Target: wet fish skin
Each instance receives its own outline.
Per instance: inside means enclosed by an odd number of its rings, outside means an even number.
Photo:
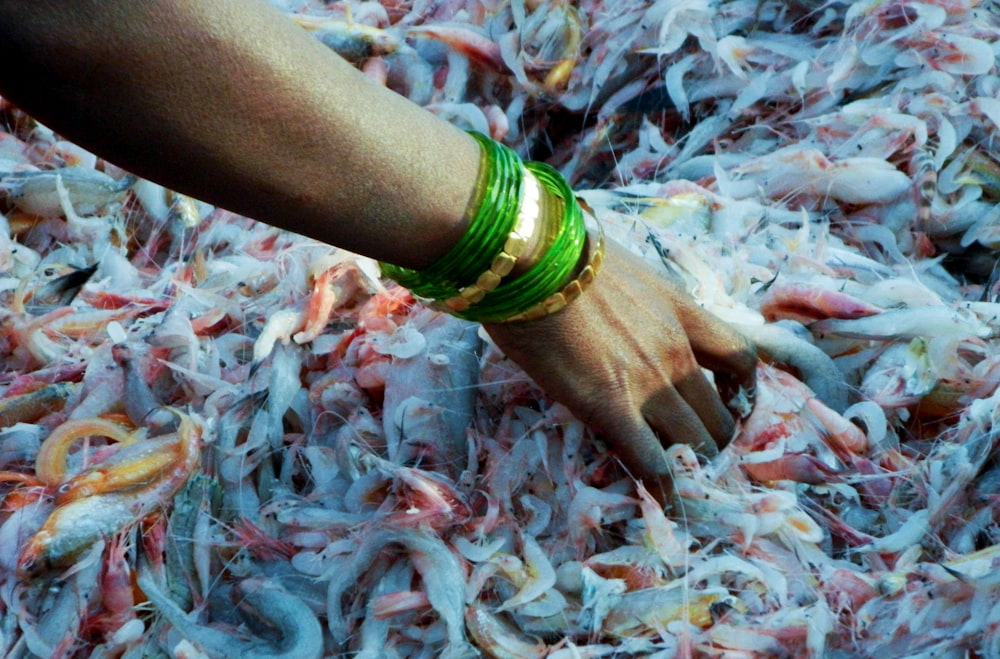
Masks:
[[[47,414],[61,410],[69,397],[79,391],[81,384],[72,382],[62,382],[44,386],[27,393],[0,399],[0,428],[10,427],[18,423],[31,423],[36,421]]]

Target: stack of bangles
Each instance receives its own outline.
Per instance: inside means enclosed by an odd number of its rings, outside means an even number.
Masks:
[[[451,250],[431,266],[418,271],[381,263],[384,274],[410,290],[414,295],[451,314],[472,321],[494,323],[538,319],[558,311],[578,297],[591,283],[601,268],[604,250],[604,236],[601,230],[595,246],[588,238],[582,209],[566,181],[554,168],[540,162],[524,162],[509,148],[479,133],[470,132],[481,146],[482,156],[477,184],[469,212],[472,216],[467,232]],[[519,258],[537,256],[527,270],[517,276],[509,277]],[[581,257],[588,243],[592,246],[587,264],[580,270]],[[526,247],[537,235],[537,246],[534,254],[525,254]]]

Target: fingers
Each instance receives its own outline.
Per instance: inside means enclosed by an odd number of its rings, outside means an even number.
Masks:
[[[604,424],[597,423],[595,428],[605,441],[610,445],[632,478],[643,483],[647,490],[665,507],[672,506],[674,496],[673,481],[667,457],[660,440],[641,414],[621,410],[621,414],[613,414],[608,417],[615,420]]]
[[[714,456],[732,437],[736,421],[725,405],[741,391],[746,410],[750,407],[757,359],[753,349],[743,336],[697,305],[681,288],[670,284],[637,257],[609,241],[604,270],[584,296],[556,314],[525,324],[485,324],[496,344],[554,398],[561,402],[605,439],[632,475],[665,503],[673,486],[664,446],[684,442],[706,457]],[[702,369],[712,369],[722,396]]]
[[[693,351],[699,363],[717,373],[725,374],[745,386],[750,387],[754,380],[757,358],[755,350],[746,338],[722,322],[705,312],[701,312],[694,318],[686,317],[681,320],[687,334]]]
[[[698,363],[714,372],[716,385],[724,403],[737,417],[744,418],[749,414],[754,399],[757,358],[756,352],[749,340],[730,326],[692,304],[687,313],[678,316],[688,336],[692,350]],[[694,399],[685,395],[689,401]]]
[[[697,452],[709,458],[717,456],[719,439],[709,431],[708,426],[716,426],[716,420],[712,418],[706,421],[688,402],[679,390],[671,388],[664,388],[648,399],[642,407],[642,416],[656,435],[664,447],[677,443],[689,444]],[[729,416],[719,401],[723,418]],[[718,395],[713,391],[708,391],[711,395],[718,399]]]
[[[740,419],[746,419],[751,413],[755,396],[755,379],[756,371],[754,370],[749,377],[738,376],[726,373],[718,372],[715,375],[716,384],[722,401],[727,409],[736,417]]]
[[[732,438],[735,430],[735,423],[732,415],[724,404],[719,392],[700,370],[674,383],[678,392],[694,411],[719,448],[724,448]]]

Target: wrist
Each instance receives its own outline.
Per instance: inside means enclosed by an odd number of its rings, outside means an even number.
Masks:
[[[605,248],[605,239],[603,230],[598,223],[597,229],[594,234],[588,231],[585,235],[583,250],[568,280],[560,289],[534,305],[501,321],[505,323],[536,320],[558,312],[581,296],[592,283],[603,267]]]
[[[500,322],[540,317],[556,311],[579,295],[600,268],[603,240],[591,241],[596,252],[585,249],[587,242],[583,211],[567,182],[554,168],[539,162],[524,163],[512,150],[482,135],[473,133],[481,148],[482,158],[477,184],[467,213],[470,217],[467,231],[453,248],[429,267],[418,271],[383,263],[383,272],[421,298],[458,317],[483,322]]]

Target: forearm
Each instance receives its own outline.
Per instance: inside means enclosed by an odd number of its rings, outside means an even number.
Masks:
[[[398,95],[375,84],[268,5],[244,0],[166,0],[154,3],[134,0],[48,0],[33,2],[0,0],[0,58],[9,64],[0,76],[0,93],[55,130],[134,173],[227,209],[383,260],[418,269],[430,264],[460,239],[466,227],[462,218],[478,173],[479,151],[473,139]]]

